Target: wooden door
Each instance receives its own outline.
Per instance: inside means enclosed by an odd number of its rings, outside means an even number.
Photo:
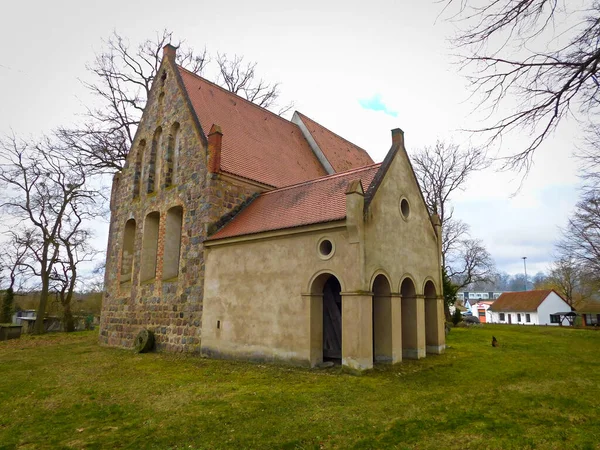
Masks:
[[[330,283],[331,279],[325,284],[323,298],[323,358],[341,359],[341,329],[342,325],[341,308],[341,297],[339,291],[337,280],[333,277],[334,282]]]

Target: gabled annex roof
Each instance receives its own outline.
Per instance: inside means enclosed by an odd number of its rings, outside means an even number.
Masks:
[[[313,180],[263,193],[259,196],[222,228],[207,240],[213,240],[296,227],[313,224],[342,220],[346,217],[346,190],[350,182],[360,179],[364,190],[370,185],[381,164],[373,164],[365,167],[327,176]]]
[[[600,302],[594,301],[589,301],[576,308],[576,309],[578,313],[600,313]]]
[[[243,98],[224,89],[177,65],[182,81],[203,132],[206,137],[213,125],[218,125],[222,131],[222,142],[220,170],[235,175],[275,187],[283,187],[324,176],[328,173],[313,151],[298,125],[279,116]],[[352,144],[311,120],[307,118],[315,132],[315,138],[322,143],[321,150],[327,156],[336,172],[347,170],[374,163],[364,150]]]
[[[520,292],[505,292],[494,302],[490,308],[490,310],[497,312],[526,311],[536,311],[540,304],[553,292],[557,294],[562,300],[562,297],[555,291],[550,289],[548,290],[536,290]]]
[[[334,133],[296,110],[296,114],[304,124],[306,128],[336,173],[368,165],[373,164],[373,161],[365,150]]]

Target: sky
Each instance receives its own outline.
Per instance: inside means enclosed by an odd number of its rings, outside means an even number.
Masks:
[[[81,83],[92,80],[86,68],[114,29],[135,44],[166,28],[192,48],[237,55],[258,63],[257,73],[266,80],[281,83],[282,103],[293,101],[297,110],[367,150],[375,161],[381,161],[391,146],[391,128],[403,128],[408,154],[439,139],[463,145],[477,145],[477,138],[459,130],[476,128],[481,123],[482,111],[475,109],[476,99],[470,96],[465,71],[461,71],[448,40],[457,29],[441,15],[442,5],[435,1],[305,1],[301,2],[263,1],[208,2],[203,0],[168,2],[151,0],[87,2],[56,0],[52,2],[23,0],[4,7],[0,22],[0,40],[3,52],[0,61],[0,135],[11,133],[24,137],[38,137],[58,126],[71,124],[94,101]],[[580,132],[574,123],[564,123],[536,153],[533,166],[525,179],[519,173],[498,171],[498,164],[473,175],[463,191],[456,193],[452,202],[456,216],[470,225],[472,236],[483,240],[500,270],[513,274],[523,272],[523,257],[527,256],[527,273],[546,271],[553,258],[553,247],[577,200],[579,182],[572,153],[579,144]],[[515,151],[528,137],[517,133],[504,140],[497,156],[506,156]],[[97,224],[94,244],[102,251],[106,245],[108,224]]]

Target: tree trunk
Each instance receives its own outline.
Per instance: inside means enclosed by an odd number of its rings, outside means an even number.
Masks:
[[[63,305],[63,321],[64,331],[67,332],[71,332],[75,331],[75,325],[70,303],[71,302],[65,302]]]
[[[49,278],[44,271],[42,274],[42,286],[40,294],[40,299],[36,316],[36,320],[34,326],[33,334],[44,334],[46,330],[44,326],[44,319],[46,312],[46,308],[48,300],[49,282]]]
[[[449,305],[445,302],[444,303],[444,312],[446,320],[447,321],[451,321],[451,314],[449,309]]]

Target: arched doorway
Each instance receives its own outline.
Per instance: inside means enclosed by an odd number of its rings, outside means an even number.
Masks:
[[[402,282],[400,291],[402,299],[402,350],[403,358],[412,359],[418,359],[425,356],[424,322],[423,299],[417,297],[414,283],[411,279],[407,277]]]
[[[388,280],[385,276],[380,274],[375,279],[372,286],[373,296],[373,358],[374,362],[391,362],[393,353],[392,332],[392,315],[391,292],[391,287]]]
[[[424,288],[425,318],[426,344],[427,353],[440,353],[436,350],[440,344],[439,340],[440,336],[440,319],[441,321],[436,289],[434,283],[429,279],[425,284]]]
[[[336,363],[341,363],[342,357],[342,312],[341,283],[334,275],[327,273],[323,273],[314,280],[311,287],[311,297],[320,299],[312,312],[313,317],[311,321],[315,330],[315,336],[321,336],[320,345],[320,352],[322,356],[317,358],[317,360],[324,361],[332,361]],[[312,345],[317,344],[314,341]]]

